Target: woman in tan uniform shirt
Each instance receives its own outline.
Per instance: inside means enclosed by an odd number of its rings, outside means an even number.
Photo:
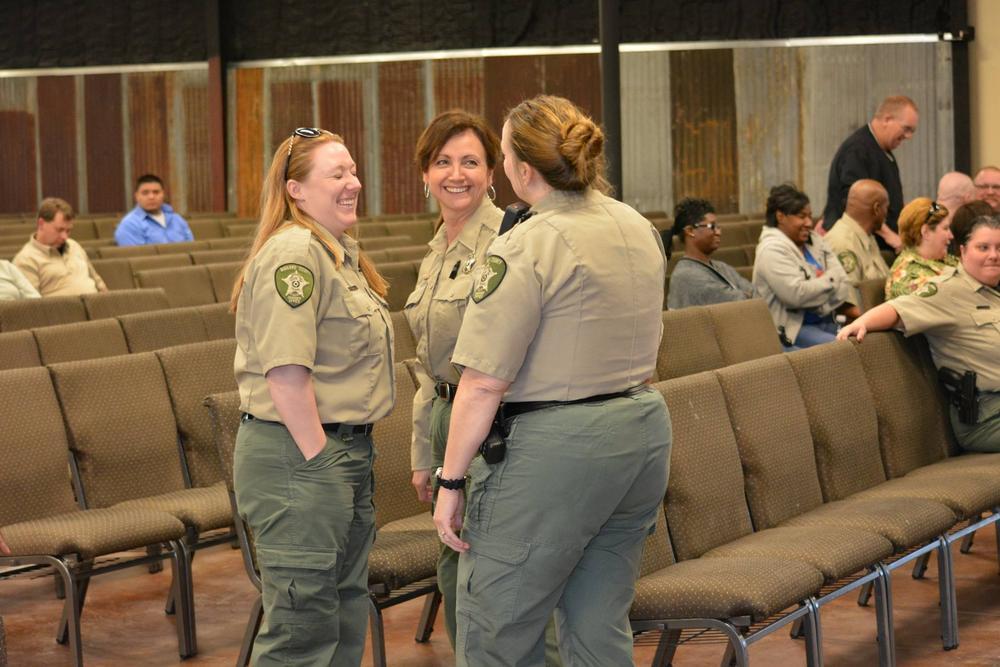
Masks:
[[[361,187],[351,155],[338,135],[312,128],[299,128],[277,148],[264,184],[261,219],[251,251],[233,290],[237,345],[235,369],[244,417],[237,436],[234,477],[238,508],[253,532],[261,577],[264,618],[252,652],[254,665],[301,664],[357,666],[362,660],[368,613],[367,568],[374,531],[371,424],[391,411],[394,399],[391,321],[384,298],[387,286],[346,231],[357,222],[356,206]]]
[[[499,139],[482,118],[459,110],[443,112],[434,118],[419,138],[416,147],[416,162],[422,170],[425,195],[434,197],[442,213],[438,229],[421,264],[416,287],[407,300],[404,313],[416,339],[420,388],[413,406],[412,481],[420,501],[431,502],[433,491],[430,482],[432,471],[443,463],[451,405],[460,376],[450,361],[477,271],[499,229],[503,213],[491,202],[496,195],[492,185],[493,175],[500,153]],[[453,646],[455,629],[455,580],[459,554],[442,546],[437,569],[438,584],[443,596],[446,629]]]
[[[563,662],[575,665],[624,665],[633,662],[628,615],[643,545],[665,497],[671,428],[663,397],[644,383],[653,375],[661,332],[665,261],[659,234],[641,214],[604,194],[602,131],[567,99],[541,95],[511,109],[503,128],[504,169],[516,193],[535,214],[493,242],[477,280],[452,360],[464,367],[452,415],[434,522],[444,543],[459,552],[456,655],[459,666],[541,665],[544,652],[544,629],[554,610]],[[493,464],[475,456],[503,397],[503,422],[508,432],[505,459]],[[466,472],[470,479],[467,507],[462,511]]]

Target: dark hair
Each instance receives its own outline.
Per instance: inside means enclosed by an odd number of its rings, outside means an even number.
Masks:
[[[796,215],[802,212],[810,202],[808,196],[791,183],[785,183],[771,187],[766,203],[766,224],[771,227],[777,227],[777,212],[779,211],[786,215]]]
[[[1000,230],[1000,217],[991,214],[989,215],[982,215],[977,217],[972,220],[965,238],[961,245],[966,245],[974,232],[980,228],[985,227],[995,230]]]
[[[431,162],[451,138],[470,129],[478,138],[484,149],[487,167],[492,171],[496,167],[501,151],[499,138],[483,118],[460,109],[455,109],[439,113],[424,130],[418,139],[415,152],[415,161],[423,173],[429,169]]]
[[[965,244],[969,235],[970,235],[973,222],[981,216],[993,216],[993,209],[989,204],[981,200],[974,200],[963,205],[957,209],[953,216],[950,228],[953,236],[953,244],[957,247]]]
[[[672,230],[674,236],[682,236],[684,228],[688,226],[692,226],[704,219],[707,214],[715,213],[715,209],[709,201],[705,199],[688,197],[681,200],[676,206],[674,210],[674,222]]]
[[[142,175],[137,179],[136,184],[135,190],[138,191],[140,187],[144,184],[151,183],[157,183],[163,188],[163,181],[156,175],[147,173],[147,174]]]
[[[37,217],[47,222],[52,222],[58,213],[63,213],[64,217],[67,221],[71,220],[75,217],[75,213],[71,205],[63,199],[54,197],[49,197],[42,200],[40,204]]]

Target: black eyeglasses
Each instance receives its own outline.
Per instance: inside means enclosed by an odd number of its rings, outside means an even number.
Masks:
[[[284,180],[288,181],[288,173],[290,158],[296,137],[301,137],[307,139],[311,139],[319,137],[325,131],[318,128],[305,127],[301,127],[295,129],[292,133],[288,148],[284,170]]]
[[[704,223],[699,222],[690,226],[695,229],[700,228],[705,228],[712,231],[718,230],[720,226],[719,223],[714,222],[710,223]]]
[[[924,225],[927,225],[932,219],[935,214],[943,210],[943,208],[940,204],[933,200],[928,212]]]

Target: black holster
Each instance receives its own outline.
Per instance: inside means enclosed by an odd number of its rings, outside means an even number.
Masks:
[[[504,424],[503,409],[503,404],[501,403],[497,410],[492,422],[489,433],[479,448],[479,453],[487,464],[495,464],[504,460],[506,452],[506,439],[508,432]]]
[[[977,374],[973,371],[965,371],[963,375],[952,369],[943,366],[938,369],[938,380],[949,399],[950,403],[956,407],[960,422],[971,425],[978,423],[978,393],[976,387]]]

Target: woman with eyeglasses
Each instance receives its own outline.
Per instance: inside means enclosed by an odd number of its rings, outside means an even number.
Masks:
[[[834,340],[837,330],[836,315],[844,315],[848,320],[859,316],[858,297],[835,253],[813,229],[812,211],[808,196],[790,183],[772,187],[766,203],[766,223],[756,249],[752,283],[767,303],[782,343],[786,349],[805,348]]]
[[[360,665],[368,618],[368,555],[374,536],[372,423],[389,413],[394,402],[393,337],[385,296],[387,285],[347,232],[357,221],[356,209],[361,187],[351,155],[340,136],[314,128],[299,128],[277,147],[263,185],[260,223],[249,254],[235,283],[231,303],[236,315],[236,375],[244,416],[237,435],[234,480],[238,508],[253,534],[260,573],[264,617],[253,648],[253,665]]]
[[[947,268],[958,266],[958,259],[948,251],[953,238],[948,209],[929,198],[921,197],[913,200],[904,207],[899,216],[899,233],[904,246],[891,267],[885,290],[886,300],[918,291],[933,278],[942,274]]]
[[[721,245],[722,228],[716,220],[714,208],[706,199],[684,198],[675,208],[672,234],[683,238],[684,253],[671,272],[666,306],[671,310],[692,306],[705,305],[750,299],[758,296],[753,286],[732,267],[724,262],[712,259],[711,256]]]
[[[615,665],[632,664],[632,642],[628,619],[642,548],[664,499],[671,438],[669,419],[662,395],[644,384],[653,374],[661,331],[665,260],[659,234],[649,221],[628,206],[605,195],[603,131],[571,102],[555,96],[538,96],[511,109],[501,132],[505,171],[517,196],[531,206],[532,215],[492,243],[475,285],[451,361],[464,368],[453,407],[434,520],[443,543],[459,552],[456,659],[461,666],[540,665],[543,660],[545,627],[555,611],[562,658],[566,664]],[[491,448],[488,459],[476,456],[495,419],[506,436],[505,452]],[[462,490],[469,484],[467,508]]]

